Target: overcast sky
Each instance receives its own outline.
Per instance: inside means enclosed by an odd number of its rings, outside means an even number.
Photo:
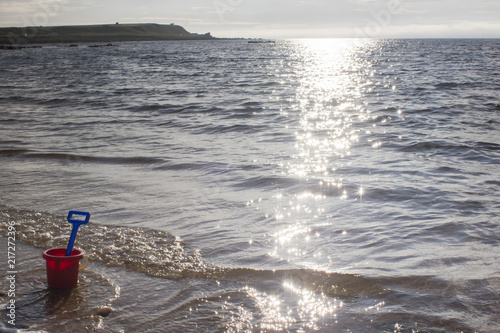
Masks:
[[[40,26],[121,23],[141,23],[180,24],[190,32],[201,33],[211,32],[214,37],[308,38],[363,37],[489,37],[500,38],[500,0],[295,0],[100,0],[0,0],[0,26]]]

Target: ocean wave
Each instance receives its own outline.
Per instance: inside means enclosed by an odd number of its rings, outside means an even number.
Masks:
[[[289,177],[285,177],[275,176],[269,177],[255,176],[257,177],[248,178],[241,182],[236,183],[232,186],[239,188],[290,188],[301,183],[301,180],[295,178]]]
[[[195,251],[188,253],[180,240],[166,232],[150,229],[107,226],[92,223],[79,229],[78,240],[75,246],[84,250],[90,260],[100,262],[107,265],[120,267],[145,273],[149,275],[174,279],[183,278],[200,273],[206,270],[199,253]],[[6,230],[9,221],[15,221],[17,226],[16,230],[18,239],[23,242],[39,248],[65,247],[66,240],[71,227],[64,219],[50,214],[17,209],[0,206],[2,212],[0,216],[0,229]]]
[[[162,163],[166,161],[160,158],[143,156],[121,157],[115,157],[93,156],[62,153],[50,153],[38,152],[26,149],[5,149],[0,151],[0,156],[11,157],[20,157],[28,159],[35,159],[50,160],[72,162],[102,163],[107,164],[122,164],[126,165],[130,164],[135,165],[148,165]]]
[[[0,150],[0,156],[9,157],[13,157],[25,154],[29,152],[30,152],[30,150],[24,149],[4,149]]]
[[[154,167],[154,170],[183,170],[200,169],[204,169],[206,168],[206,164],[200,163],[167,163],[156,167]]]
[[[226,133],[235,132],[244,134],[248,134],[257,133],[265,130],[269,126],[265,125],[240,124],[224,125],[220,124],[215,126],[206,126],[195,130],[193,134],[205,134]]]
[[[131,106],[130,105],[129,110],[135,112],[143,112],[154,111],[167,110],[170,112],[176,112],[174,111],[180,112],[182,108],[182,106],[174,104],[166,104],[152,103],[150,104],[145,104],[138,106]]]
[[[190,248],[178,238],[166,232],[152,229],[111,226],[90,223],[79,229],[76,247],[84,250],[89,260],[98,262],[108,266],[117,267],[146,274],[150,276],[175,280],[192,278],[254,282],[260,284],[270,280],[279,282],[292,281],[320,293],[336,297],[350,298],[355,297],[361,293],[376,295],[385,292],[375,280],[367,279],[357,275],[340,273],[331,273],[306,269],[263,270],[250,268],[229,268],[205,264],[200,251]],[[16,238],[21,242],[44,249],[66,246],[71,227],[65,219],[51,214],[19,209],[0,205],[0,230],[5,231],[9,221],[16,221]]]
[[[355,298],[364,295],[375,297],[387,294],[386,285],[396,283],[416,287],[425,285],[428,289],[433,285],[437,291],[444,282],[424,277],[414,278],[399,278],[393,281],[387,278],[370,278],[348,273],[328,272],[303,268],[269,270],[239,267],[232,268],[206,264],[200,251],[190,248],[177,237],[166,232],[152,229],[100,225],[92,222],[80,228],[75,246],[85,251],[88,259],[105,265],[142,273],[151,276],[174,280],[179,280],[195,278],[200,279],[227,280],[255,285],[278,284],[289,282],[320,294],[345,299]],[[66,246],[71,227],[64,218],[45,213],[18,209],[0,205],[0,230],[6,231],[9,221],[16,221],[16,238],[21,242],[44,249]]]
[[[334,300],[342,300],[354,304],[365,299],[382,300],[395,306],[378,313],[381,317],[390,316],[391,320],[404,320],[408,315],[407,311],[397,305],[409,298],[414,298],[416,302],[428,301],[436,310],[435,314],[422,310],[417,313],[419,322],[430,327],[459,327],[463,329],[468,327],[462,321],[452,316],[444,323],[445,314],[440,312],[445,301],[447,310],[463,311],[462,295],[467,293],[468,285],[463,285],[429,275],[417,275],[372,277],[343,272],[330,272],[305,268],[288,268],[272,270],[243,267],[229,267],[217,266],[205,263],[201,252],[192,248],[173,235],[166,232],[144,228],[105,226],[91,222],[80,229],[75,246],[84,250],[88,259],[107,266],[145,274],[153,277],[176,281],[191,280],[206,281],[215,281],[221,288],[215,295],[230,293],[233,298],[247,298],[258,293],[265,295],[303,295],[311,293]],[[0,230],[5,233],[9,221],[16,221],[16,238],[22,242],[43,249],[58,247],[65,247],[71,227],[63,218],[46,213],[17,209],[0,204]],[[81,283],[84,288],[77,289],[76,297],[80,293],[92,293],[100,289],[105,297],[95,298],[90,294],[81,297],[88,304],[84,304],[85,312],[94,313],[102,304],[105,299],[112,299],[115,288],[104,279],[88,271],[81,273]],[[37,306],[46,305],[47,301],[39,299],[55,295],[49,290],[38,287],[20,301],[21,309],[25,298]],[[30,284],[43,285],[43,273],[39,270],[26,272]],[[477,281],[477,290],[483,293],[493,289],[496,283],[494,279]],[[484,305],[467,310],[479,315],[484,312]],[[459,264],[468,258],[449,258],[454,264]],[[210,294],[201,298],[199,303],[204,304],[206,299],[210,299]],[[426,263],[422,261],[421,265],[435,266],[435,262]],[[446,301],[441,297],[443,290],[447,291]],[[253,302],[246,300],[242,306],[250,306]],[[216,297],[210,304],[217,304],[219,296]],[[455,230],[453,225],[447,226],[451,231]],[[496,307],[493,303],[488,307],[492,310]],[[379,318],[383,323],[387,322],[387,318]],[[439,322],[433,324],[433,318]],[[239,289],[232,289],[239,285]]]
[[[416,142],[405,146],[400,148],[400,151],[407,152],[429,151],[430,150],[444,150],[448,153],[452,150],[469,150],[473,148],[469,145],[461,144],[456,144],[444,141],[425,141],[423,142]]]

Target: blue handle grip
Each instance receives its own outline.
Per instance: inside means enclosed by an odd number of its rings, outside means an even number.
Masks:
[[[79,225],[83,225],[88,223],[90,219],[90,213],[86,212],[78,211],[69,211],[68,216],[67,218],[68,222],[73,224],[73,227],[69,242],[66,251],[65,255],[70,256],[73,249],[74,242],[76,238],[77,233]]]
[[[70,211],[69,211],[67,219],[69,223],[77,223],[81,225],[83,224],[87,224],[89,221],[90,217],[90,213],[81,211],[76,211],[72,210]],[[74,218],[73,216],[74,215],[78,218]],[[85,217],[84,218],[84,219],[81,218]]]

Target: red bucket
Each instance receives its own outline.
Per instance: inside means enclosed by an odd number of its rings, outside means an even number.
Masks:
[[[43,252],[43,257],[46,261],[47,281],[50,288],[73,288],[77,286],[78,282],[78,277],[79,271],[83,269],[88,265],[88,261],[84,256],[84,251],[77,249],[73,249],[71,256],[65,256],[66,248],[53,248]],[[84,263],[80,266],[80,260],[84,259]]]

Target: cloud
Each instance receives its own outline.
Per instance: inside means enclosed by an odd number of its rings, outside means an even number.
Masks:
[[[33,1],[29,0],[20,1],[16,0],[5,0],[1,2],[0,3],[0,12],[2,17],[7,17],[7,15],[5,14],[12,15],[16,15],[29,13],[33,12]]]
[[[0,4],[0,22],[2,22],[4,26],[22,26],[45,25],[49,25],[53,21],[58,21],[53,18],[68,11],[68,6],[69,0],[3,0]]]
[[[352,2],[352,3],[364,5],[367,4],[374,4],[378,2],[377,0],[348,0],[348,2]]]
[[[500,2],[495,0],[334,0],[182,0],[35,0],[0,0],[0,21],[4,26],[94,24],[115,22],[132,23],[141,22],[174,23],[188,26],[190,31],[201,33],[209,31],[216,37],[253,37],[257,36],[278,37],[353,37],[355,29],[363,29],[369,25],[377,24],[377,14],[384,19],[382,26],[377,30],[377,36],[416,36],[420,34],[424,36],[448,36],[453,32],[455,37],[477,35],[473,28],[488,36],[495,35],[500,37],[500,29],[494,33],[495,24],[500,16]],[[391,5],[399,8],[390,12],[390,18],[384,16]]]

